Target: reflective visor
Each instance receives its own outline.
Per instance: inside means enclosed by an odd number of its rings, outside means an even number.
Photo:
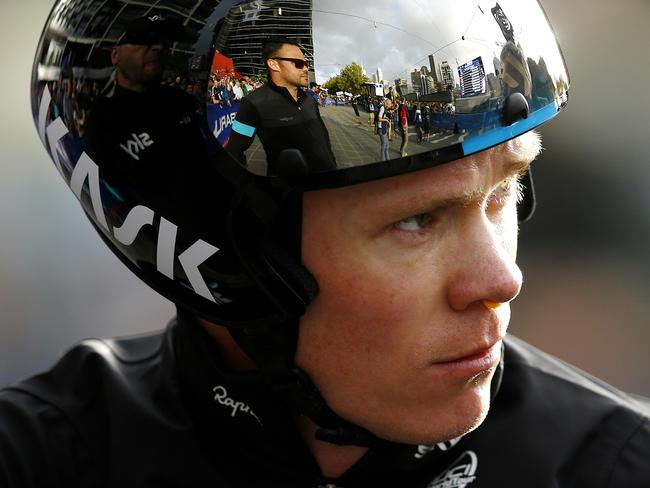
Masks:
[[[47,141],[60,170],[69,176],[81,151],[87,151],[102,169],[102,179],[138,181],[138,172],[162,159],[201,160],[224,148],[227,160],[256,175],[301,177],[306,187],[339,186],[403,173],[443,163],[486,149],[531,130],[553,117],[567,101],[569,78],[554,34],[537,0],[466,1],[452,0],[376,0],[356,3],[348,0],[160,1],[149,7],[125,0],[86,0],[57,2],[41,40],[34,74],[33,105],[43,141]],[[58,131],[65,134],[64,149],[55,150],[52,142]],[[55,103],[43,109],[42,100],[49,95]],[[62,124],[50,124],[60,116]]]

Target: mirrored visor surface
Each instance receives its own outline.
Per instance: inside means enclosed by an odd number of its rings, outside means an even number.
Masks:
[[[138,169],[169,159],[198,160],[223,148],[230,159],[256,175],[273,176],[294,167],[331,185],[385,176],[437,164],[491,147],[529,130],[552,118],[566,102],[569,80],[557,41],[537,0],[374,0],[368,3],[345,0],[207,0],[200,2],[165,0],[150,5],[122,0],[57,2],[42,37],[34,71],[33,108],[41,129],[60,116],[69,133],[58,160],[61,172],[70,173],[77,155],[86,148],[95,160],[121,177],[138,161]],[[49,112],[40,114],[41,100],[46,91],[54,102]]]
[[[430,153],[454,147],[467,155],[514,137],[551,118],[566,100],[569,79],[555,37],[538,2],[531,0],[478,1],[404,0],[353,2],[338,0],[262,1],[238,4],[230,9],[217,32],[211,74],[208,119],[219,141],[235,159],[257,174],[273,174],[289,148],[300,151],[311,172],[327,172]],[[514,94],[527,105],[527,112],[512,123],[503,113]],[[294,44],[277,45],[270,55],[264,49],[275,36]]]

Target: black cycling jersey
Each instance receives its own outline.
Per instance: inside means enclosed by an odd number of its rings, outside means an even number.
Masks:
[[[282,401],[265,386],[257,372],[235,372],[225,368],[211,339],[194,320],[181,314],[164,332],[118,340],[88,340],[73,348],[49,371],[0,391],[0,484],[1,488],[100,487],[201,487],[354,488],[393,487],[415,488],[486,487],[590,487],[641,488],[650,486],[650,440],[649,403],[616,390],[510,336],[505,342],[502,383],[485,422],[468,436],[431,446],[401,445],[387,442],[376,445],[338,480],[323,478]]]
[[[245,151],[251,146],[256,135],[259,137],[265,151],[268,164],[267,174],[277,174],[278,157],[283,150],[294,149],[300,150],[311,172],[335,169],[336,164],[328,132],[320,115],[317,102],[302,89],[298,88],[298,97],[296,101],[286,88],[277,86],[270,79],[266,84],[243,98],[232,127],[227,149],[241,164],[246,164]]]
[[[116,199],[120,202],[136,200],[166,214],[167,218],[173,218],[178,209],[193,209],[191,203],[199,198],[203,190],[200,185],[212,180],[208,154],[216,150],[207,123],[194,98],[179,88],[165,85],[155,85],[145,92],[136,92],[117,85],[109,96],[98,97],[90,109],[86,131],[87,152],[98,166],[103,183],[107,202]],[[138,194],[122,194],[124,187],[131,192],[137,189]]]

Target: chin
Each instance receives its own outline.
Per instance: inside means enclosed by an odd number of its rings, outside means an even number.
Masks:
[[[150,75],[152,76],[147,76],[142,79],[141,83],[148,86],[159,84],[162,81],[162,77],[155,75]]]
[[[488,415],[490,404],[490,375],[481,379],[476,379],[461,392],[456,395],[448,397],[448,400],[434,402],[429,406],[419,406],[409,409],[400,409],[401,413],[392,415],[390,420],[367,428],[377,436],[390,441],[414,445],[432,445],[457,438],[471,432],[481,425]]]

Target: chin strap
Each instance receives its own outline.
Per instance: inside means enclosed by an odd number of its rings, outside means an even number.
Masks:
[[[298,379],[299,386],[294,395],[304,414],[310,417],[319,427],[315,434],[316,439],[338,445],[355,445],[365,447],[371,447],[383,442],[364,428],[344,420],[331,410],[309,376],[299,368],[294,368],[293,373]]]
[[[293,364],[298,327],[297,318],[295,324],[267,324],[230,327],[229,331],[235,340],[257,365],[267,384],[298,414],[307,416],[319,426],[316,435],[316,439],[338,445],[352,445],[371,447],[384,442],[365,429],[341,418],[329,407],[308,374]]]
[[[517,212],[519,223],[526,223],[532,216],[536,207],[536,198],[532,175],[532,168],[529,168],[525,175],[523,177],[521,181],[522,193],[523,191],[522,200],[517,205]]]

